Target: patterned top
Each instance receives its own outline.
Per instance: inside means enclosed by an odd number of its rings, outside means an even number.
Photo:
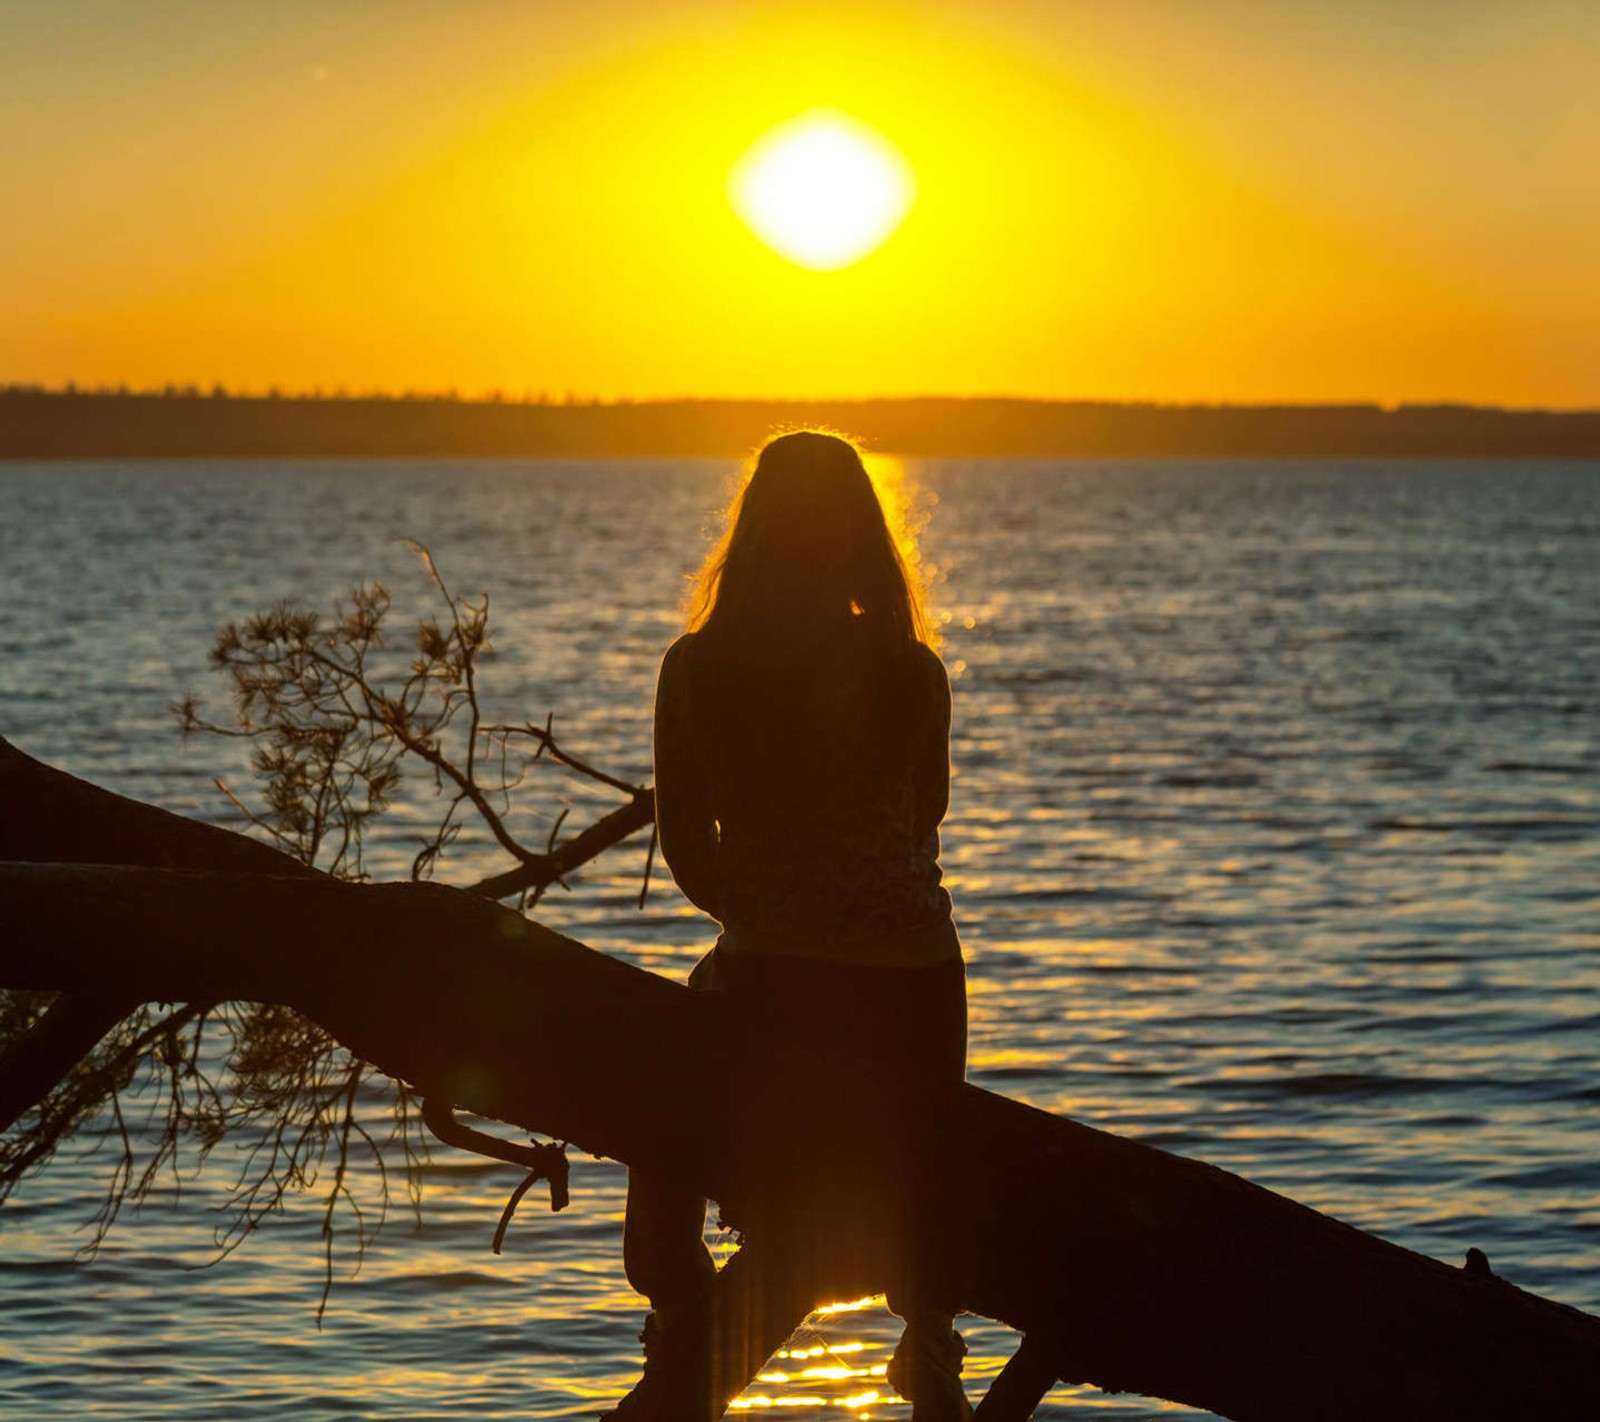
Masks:
[[[862,638],[848,637],[804,666],[738,664],[716,656],[702,634],[688,634],[671,645],[662,663],[655,713],[656,797],[663,854],[687,897],[723,923],[722,949],[885,965],[923,965],[961,956],[938,861],[938,827],[948,803],[950,692],[943,664],[928,647],[908,640],[903,653],[888,656]]]

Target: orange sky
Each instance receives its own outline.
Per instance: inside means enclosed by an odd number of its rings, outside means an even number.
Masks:
[[[605,396],[971,394],[1214,400],[1455,399],[1525,405],[1600,406],[1600,6],[1580,0],[1323,3],[959,0],[913,4],[417,4],[131,5],[10,0],[1,23],[0,380],[575,391]],[[760,243],[728,206],[727,172],[764,131],[819,105],[849,113],[884,134],[912,165],[919,197],[897,235],[863,261],[831,273],[799,268]]]

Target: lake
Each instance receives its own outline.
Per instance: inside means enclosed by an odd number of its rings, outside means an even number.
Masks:
[[[919,514],[954,689],[953,786],[943,857],[969,962],[975,1083],[1222,1166],[1401,1244],[1456,1263],[1475,1245],[1513,1282],[1593,1311],[1600,1297],[1600,465],[1577,463],[923,461],[885,468]],[[206,654],[219,625],[288,598],[323,608],[362,579],[390,585],[402,621],[429,593],[404,537],[422,540],[458,592],[491,594],[495,652],[482,674],[496,716],[554,722],[567,747],[628,780],[648,780],[652,685],[680,597],[735,472],[728,462],[461,462],[0,465],[0,731],[31,754],[124,793],[185,813],[238,823],[211,777],[249,792],[238,744],[177,735],[167,703],[191,689],[228,714]],[[75,1260],[109,1163],[82,1152],[59,1157],[0,1210],[0,1416],[35,1418],[587,1417],[603,1409],[636,1375],[641,1307],[621,1276],[622,1166],[575,1155],[570,1210],[551,1217],[531,1194],[496,1259],[488,1242],[517,1172],[437,1150],[416,1224],[401,1202],[355,1278],[346,1255],[319,1333],[321,1200],[300,1196],[226,1261],[204,1270],[235,1161],[223,1145],[199,1177],[117,1226],[95,1260]],[[605,951],[680,979],[715,935],[661,875],[641,911],[642,837],[612,852],[539,906],[540,919]],[[843,1301],[813,1319],[740,1404],[818,1417],[904,1417],[881,1378],[896,1327],[878,1304]],[[569,830],[616,801],[548,772],[519,791],[519,824],[540,835],[570,803]],[[1040,1416],[1201,1417],[1145,1400],[1058,1388]],[[373,832],[373,869],[406,874],[425,807],[410,801]],[[1015,1346],[1008,1330],[967,1319],[971,1396]],[[442,876],[463,881],[501,862],[472,838]]]

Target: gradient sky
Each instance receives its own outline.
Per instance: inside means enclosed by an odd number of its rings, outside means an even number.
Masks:
[[[1600,6],[1588,0],[1352,0],[1348,3],[940,0],[912,4],[403,3],[152,4],[0,0],[0,381],[489,389],[616,396],[974,394],[1210,400],[1464,400],[1530,405],[1600,405]],[[835,273],[803,270],[761,245],[728,207],[726,173],[763,131],[818,105],[841,109],[883,132],[915,168],[920,198],[900,231],[871,257]]]

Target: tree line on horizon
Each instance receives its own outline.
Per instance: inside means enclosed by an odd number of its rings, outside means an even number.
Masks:
[[[547,394],[464,396],[458,391],[248,393],[182,383],[139,391],[125,386],[88,388],[0,385],[0,458],[589,457],[738,457],[779,428],[819,424],[848,431],[871,448],[908,456],[1233,458],[1362,457],[1432,458],[1517,457],[1600,458],[1600,410],[1519,410],[1461,404],[1187,404],[943,396],[814,400],[698,398],[635,400]]]
[[[52,397],[78,399],[181,399],[402,402],[419,401],[459,403],[560,405],[618,403],[635,403],[626,396],[607,403],[601,396],[570,390],[557,396],[546,390],[513,393],[494,388],[477,394],[465,394],[457,387],[387,390],[377,387],[353,390],[343,384],[328,388],[319,384],[292,391],[275,384],[260,389],[230,388],[223,382],[172,382],[140,387],[125,382],[86,384],[68,380],[55,387],[45,382],[11,382],[0,384],[0,399],[27,397]]]

